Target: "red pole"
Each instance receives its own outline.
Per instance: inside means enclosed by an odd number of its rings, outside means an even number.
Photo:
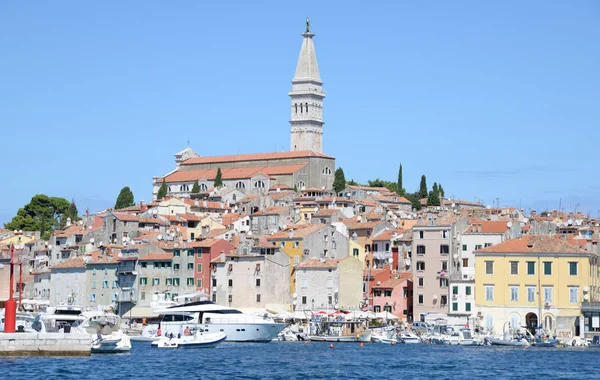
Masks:
[[[23,308],[22,307],[23,284],[22,281],[22,251],[21,251],[19,267],[19,309]]]
[[[10,250],[11,254],[10,271],[9,299],[7,301],[5,307],[5,316],[4,333],[16,333],[16,303],[13,298],[14,270],[14,244],[11,244]]]

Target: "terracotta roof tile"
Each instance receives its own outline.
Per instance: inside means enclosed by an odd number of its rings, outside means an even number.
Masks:
[[[408,272],[402,272],[400,273],[399,274],[399,278],[394,278],[383,281],[380,285],[376,285],[372,287],[374,288],[385,288],[387,289],[394,288],[404,283],[408,280],[412,278],[412,273]]]
[[[322,260],[318,258],[312,258],[298,265],[297,268],[305,269],[310,268],[318,269],[337,268],[338,263],[344,259],[330,259],[330,258]]]
[[[219,229],[214,229],[210,230],[208,234],[205,236],[203,237],[206,239],[210,239],[215,238],[218,236],[220,236],[230,231],[231,230],[229,230],[225,228],[217,228]]]
[[[239,215],[235,213],[228,213],[230,214],[226,214],[222,215],[222,223],[220,223],[224,226],[229,226],[233,224],[235,222],[240,219]]]
[[[222,178],[223,180],[249,179],[261,174],[265,177],[269,178],[274,175],[293,174],[306,167],[306,164],[297,164],[295,165],[271,166],[265,166],[241,168],[221,168]],[[164,178],[167,183],[179,182],[189,182],[202,179],[213,180],[216,176],[218,169],[206,169],[202,170],[179,170],[164,177]]]
[[[113,214],[115,217],[121,221],[132,222],[139,222],[140,218],[137,216],[132,214],[120,212],[114,212]]]
[[[295,224],[266,238],[270,241],[275,240],[295,240],[304,238],[328,226],[324,224]],[[290,232],[293,231],[293,235],[290,239]]]
[[[68,269],[81,268],[81,269],[85,268],[85,263],[83,258],[82,257],[78,257],[76,258],[70,259],[57,264],[51,267],[50,269]]]
[[[376,241],[389,241],[393,239],[394,239],[394,234],[397,234],[396,239],[401,239],[401,236],[405,233],[410,231],[410,229],[390,229],[384,231],[380,234],[374,237],[373,240]]]
[[[496,252],[499,253],[581,253],[588,253],[579,247],[572,245],[557,237],[546,235],[524,235],[520,238],[513,239],[475,251],[475,252],[488,253]]]
[[[213,163],[238,162],[245,161],[273,160],[278,159],[303,158],[306,157],[313,157],[334,158],[324,154],[311,151],[295,151],[293,152],[286,152],[264,153],[248,154],[221,156],[215,156],[191,158],[183,162],[182,165],[204,164]]]
[[[471,223],[472,224],[464,233],[475,233],[496,234],[501,234],[506,233],[509,229],[506,221],[492,221],[480,220],[476,220]],[[477,233],[478,229],[477,226],[481,225],[481,231]]]
[[[168,261],[172,260],[173,256],[173,254],[169,253],[153,253],[155,254],[150,254],[146,256],[139,258],[139,261]]]
[[[332,208],[328,209],[321,209],[312,216],[317,217],[319,217],[324,216],[324,217],[328,216],[332,216],[338,213],[342,213],[338,209]]]
[[[280,215],[289,209],[286,207],[269,207],[264,210],[261,210],[251,214],[252,216],[269,215]]]

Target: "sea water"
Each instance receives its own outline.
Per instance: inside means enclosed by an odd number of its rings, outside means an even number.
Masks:
[[[600,350],[577,348],[535,348],[483,346],[474,347],[416,344],[366,344],[362,347],[355,343],[337,343],[332,350],[329,343],[277,342],[262,344],[224,343],[215,348],[197,349],[164,349],[152,348],[148,342],[134,342],[130,354],[97,354],[83,358],[0,358],[0,379],[155,379],[281,379],[459,379],[600,379]]]

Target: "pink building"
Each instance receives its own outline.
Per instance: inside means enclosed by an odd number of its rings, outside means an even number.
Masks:
[[[383,281],[377,281],[372,289],[373,311],[378,312],[387,311],[396,316],[405,322],[412,322],[412,274],[408,272],[400,272],[393,277]]]

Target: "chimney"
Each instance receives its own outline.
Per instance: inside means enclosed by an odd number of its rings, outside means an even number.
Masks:
[[[289,239],[293,239],[294,237],[294,230],[292,229],[290,229],[289,234]]]
[[[71,219],[69,216],[66,221],[66,227],[70,227],[71,225]]]

